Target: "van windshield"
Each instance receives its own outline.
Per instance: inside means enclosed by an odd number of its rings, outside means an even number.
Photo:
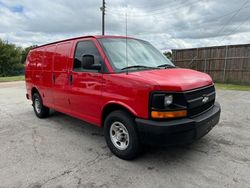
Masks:
[[[158,69],[161,67],[167,68],[171,68],[175,67],[173,63],[168,59],[159,51],[148,42],[136,39],[116,38],[102,38],[98,39],[102,46],[115,72],[121,72],[130,70],[149,69]]]

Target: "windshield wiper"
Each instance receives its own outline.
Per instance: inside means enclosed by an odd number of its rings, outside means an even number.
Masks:
[[[140,68],[153,69],[158,68],[156,67],[151,67],[140,65],[132,65],[134,66],[130,66],[122,68],[121,70],[131,69],[136,68]]]
[[[175,68],[175,66],[170,64],[163,64],[156,67],[158,67],[171,68]]]

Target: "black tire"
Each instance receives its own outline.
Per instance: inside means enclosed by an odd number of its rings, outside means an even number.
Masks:
[[[110,113],[106,118],[104,122],[104,135],[107,144],[113,154],[122,159],[129,160],[136,158],[139,154],[141,150],[140,144],[138,136],[136,129],[136,125],[134,119],[130,114],[125,111],[119,110]],[[115,125],[118,122],[126,128],[126,135],[128,135],[129,141],[126,141],[127,145],[125,149],[120,149],[116,146],[115,145],[113,139],[111,141],[112,130],[110,130],[112,125]],[[118,131],[116,132],[119,132],[115,135],[119,134],[123,134]]]
[[[32,97],[33,101],[33,108],[35,113],[38,118],[45,118],[49,116],[49,113],[50,111],[48,107],[44,106],[40,95],[38,94],[40,93],[34,93]],[[40,106],[38,108],[37,106],[39,102]]]

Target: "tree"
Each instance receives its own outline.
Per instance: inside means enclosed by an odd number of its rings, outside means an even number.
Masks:
[[[172,53],[170,52],[164,52],[163,54],[169,59],[171,60],[172,58]]]
[[[17,75],[23,73],[24,66],[22,65],[21,64],[21,59],[22,49],[21,47],[17,47],[13,44],[8,44],[0,40],[0,76],[8,76]]]
[[[29,52],[32,48],[36,47],[36,45],[28,47],[24,49],[13,44],[9,44],[5,42],[0,39],[0,76],[10,76],[19,75],[24,73],[24,66],[26,58]]]

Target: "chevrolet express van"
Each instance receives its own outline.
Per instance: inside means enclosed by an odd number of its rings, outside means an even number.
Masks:
[[[123,159],[133,159],[138,155],[142,144],[159,144],[164,145],[189,143],[205,135],[218,123],[220,116],[220,106],[215,100],[215,88],[212,80],[209,75],[192,70],[177,67],[148,42],[130,37],[106,36],[86,36],[52,43],[36,47],[29,52],[26,62],[25,75],[27,92],[26,97],[33,101],[34,112],[39,119],[49,116],[50,108],[103,128],[106,141],[109,148],[115,155]]]

